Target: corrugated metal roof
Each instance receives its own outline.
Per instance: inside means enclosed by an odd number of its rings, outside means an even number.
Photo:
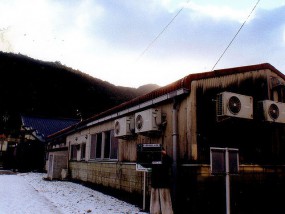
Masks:
[[[78,124],[63,130],[48,137],[55,137],[62,134],[66,132],[66,133],[71,131],[76,128],[83,127],[90,122],[107,116],[115,113],[132,107],[144,102],[157,98],[161,96],[183,88],[191,90],[191,82],[195,80],[207,79],[208,78],[218,77],[235,74],[268,69],[275,73],[285,80],[285,75],[276,69],[275,67],[268,63],[264,63],[262,64],[252,65],[232,68],[222,69],[207,72],[191,74],[168,85],[157,89],[149,93],[139,97],[133,99],[127,102],[121,104],[105,111],[78,123]]]
[[[39,117],[31,116],[26,116],[22,115],[21,118],[23,127],[27,130],[31,130],[35,131],[37,136],[41,136],[41,138],[45,138],[50,135],[64,129],[73,125],[79,122],[79,120],[69,119],[55,119]]]

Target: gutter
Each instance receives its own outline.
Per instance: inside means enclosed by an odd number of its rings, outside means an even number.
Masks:
[[[180,89],[173,91],[150,100],[142,103],[120,111],[116,113],[111,114],[107,116],[93,120],[93,121],[83,125],[80,125],[81,122],[58,132],[53,134],[49,136],[48,137],[49,140],[70,134],[71,134],[84,129],[107,121],[112,119],[116,119],[124,116],[128,114],[136,112],[139,110],[147,108],[159,103],[172,99],[176,97],[184,95],[189,94],[190,90],[186,88],[180,88]]]
[[[179,96],[190,93],[189,92],[189,90],[185,88],[180,88],[182,89],[179,89],[156,98],[137,105],[124,110],[120,111],[116,113],[93,121],[80,128],[80,129],[92,126],[106,121],[112,119],[116,119],[116,118],[124,116],[128,114],[136,112],[139,110],[144,109],[167,100],[172,99],[178,96]]]

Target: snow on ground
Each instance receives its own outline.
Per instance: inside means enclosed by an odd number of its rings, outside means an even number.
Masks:
[[[78,184],[66,181],[47,181],[42,178],[46,175],[42,173],[20,173],[22,174],[6,175],[0,175],[0,214],[34,214],[38,213],[45,214],[88,214],[86,213],[95,214],[143,214],[138,207],[91,189]]]

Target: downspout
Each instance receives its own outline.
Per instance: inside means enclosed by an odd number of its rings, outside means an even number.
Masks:
[[[190,160],[194,160],[193,161],[197,160],[198,156],[197,143],[197,81],[192,81],[191,85],[190,104],[190,117],[186,119],[188,119],[190,120],[189,124],[190,136],[190,143],[189,154]]]
[[[176,206],[177,184],[177,151],[178,133],[178,112],[177,114],[178,108],[178,104],[176,99],[175,98],[173,102],[172,119],[172,133],[173,151],[173,155],[172,172],[173,180],[172,193],[173,209],[176,210]]]
[[[269,74],[267,71],[266,75],[267,81],[267,98],[268,100],[272,100],[271,92],[272,90],[271,79]]]
[[[69,139],[68,143],[68,147],[67,162],[67,176],[70,177],[68,176],[72,177],[69,175],[71,175],[69,167],[70,155],[71,157],[70,153],[71,149],[70,151],[70,146],[71,144]],[[67,141],[67,136],[66,139]]]

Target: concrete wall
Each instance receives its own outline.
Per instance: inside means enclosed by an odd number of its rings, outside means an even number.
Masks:
[[[107,187],[109,187],[128,192],[141,194],[143,189],[143,172],[136,171],[135,164],[126,164],[110,162],[76,162],[72,161],[69,165],[71,173],[71,178],[73,179],[80,180],[93,183]]]
[[[49,152],[49,158],[46,165],[48,178],[51,179],[62,179],[62,175],[61,174],[63,169],[67,169],[68,167],[68,151],[55,151],[53,152]]]

